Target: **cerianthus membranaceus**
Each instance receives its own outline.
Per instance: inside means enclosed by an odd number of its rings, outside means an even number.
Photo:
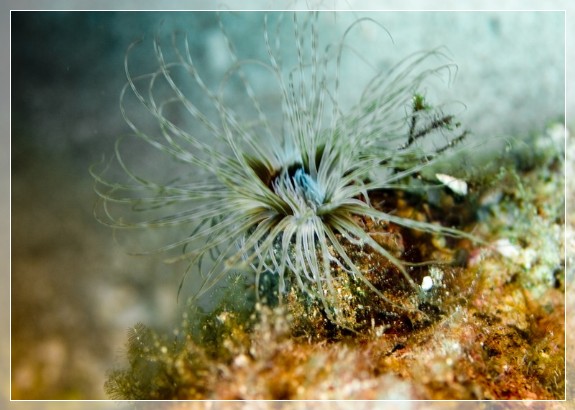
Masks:
[[[376,190],[409,190],[414,188],[405,182],[439,159],[466,135],[452,116],[430,105],[424,97],[426,79],[451,75],[455,68],[439,49],[410,55],[392,68],[382,69],[367,63],[349,40],[354,32],[368,26],[388,36],[384,28],[370,18],[358,18],[335,42],[323,40],[318,29],[323,13],[303,13],[262,15],[263,31],[255,41],[265,52],[265,58],[242,58],[223,21],[228,15],[224,13],[218,18],[224,46],[230,66],[216,86],[204,78],[186,37],[174,36],[174,43],[167,48],[156,38],[154,46],[157,69],[146,76],[133,74],[129,51],[124,63],[128,82],[121,95],[122,113],[134,134],[117,142],[115,159],[129,178],[121,183],[108,176],[107,171],[94,172],[101,201],[99,218],[116,228],[133,228],[151,232],[151,228],[175,228],[158,251],[184,250],[179,257],[190,261],[190,277],[202,281],[200,294],[213,287],[234,269],[253,273],[257,285],[262,275],[275,274],[279,298],[292,288],[319,302],[328,318],[337,323],[340,313],[334,269],[357,280],[377,297],[397,306],[372,284],[348,250],[351,246],[367,247],[393,264],[394,271],[380,273],[399,275],[411,288],[418,289],[400,255],[375,240],[358,222],[360,217],[441,235],[472,237],[456,228],[407,218],[377,209],[370,203],[370,194]],[[124,150],[131,138],[147,143],[159,154],[157,163],[147,157],[140,160],[161,169],[179,164],[187,171],[162,180],[137,172],[131,164],[138,161],[137,152]],[[353,58],[371,74],[357,101],[350,102],[343,95],[348,83],[341,68],[345,59]],[[134,97],[153,122],[152,126],[132,112]],[[280,41],[280,33],[288,28],[294,35],[291,42]],[[294,62],[283,59],[290,51]]]

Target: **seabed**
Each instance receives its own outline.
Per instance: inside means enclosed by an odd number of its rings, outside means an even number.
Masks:
[[[470,192],[464,199],[444,192],[433,207],[404,197],[389,198],[389,194],[376,192],[371,200],[421,220],[446,222],[455,217],[487,243],[477,245],[468,240],[437,238],[429,234],[415,235],[401,229],[366,221],[365,228],[391,248],[396,244],[397,253],[418,254],[417,259],[446,260],[450,263],[418,266],[410,272],[423,289],[411,299],[418,313],[388,309],[359,284],[340,274],[337,285],[345,320],[337,327],[323,314],[320,306],[292,289],[281,304],[256,301],[254,289],[238,279],[219,291],[220,305],[210,312],[191,307],[175,334],[163,335],[140,323],[130,330],[127,352],[128,366],[112,371],[105,387],[110,397],[119,399],[280,400],[316,400],[337,399],[376,400],[561,400],[565,398],[565,292],[573,288],[573,267],[565,261],[566,244],[572,250],[575,216],[570,212],[565,219],[565,174],[572,174],[572,164],[564,161],[563,125],[553,125],[529,140],[530,149],[511,152],[498,168],[486,171],[474,181],[468,181]],[[356,249],[354,256],[368,272],[385,269],[385,261],[379,260],[366,249]],[[407,296],[391,280],[388,284],[390,299]],[[567,181],[567,200],[575,199],[575,182]],[[573,353],[567,356],[567,369],[575,369]],[[575,153],[575,145],[568,139],[568,153]],[[545,402],[545,409],[561,403]],[[369,280],[378,281],[376,272]]]

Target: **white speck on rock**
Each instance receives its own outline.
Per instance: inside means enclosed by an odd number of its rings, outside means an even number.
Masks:
[[[459,195],[463,196],[467,195],[468,190],[467,183],[464,181],[451,176],[446,174],[439,174],[439,173],[435,175],[437,179],[450,189],[450,190]]]
[[[426,276],[422,278],[421,288],[425,291],[426,291],[430,290],[433,286],[433,281],[431,277],[432,276]]]
[[[521,249],[517,246],[511,243],[508,238],[497,240],[494,244],[495,249],[502,255],[508,258],[516,258],[520,255]]]

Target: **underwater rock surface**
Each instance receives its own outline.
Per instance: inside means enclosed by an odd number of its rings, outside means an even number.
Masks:
[[[510,399],[563,400],[565,389],[565,291],[563,167],[562,150],[549,145],[536,156],[526,157],[521,153],[486,180],[499,182],[483,189],[479,181],[474,187],[478,219],[475,229],[492,243],[487,246],[466,245],[465,260],[459,266],[430,267],[433,285],[442,288],[441,295],[429,299],[425,321],[409,318],[368,319],[359,314],[354,317],[364,325],[358,333],[335,327],[312,306],[297,298],[289,298],[285,306],[273,308],[257,305],[246,302],[244,285],[227,287],[223,304],[211,312],[190,311],[179,328],[177,340],[139,324],[130,331],[127,356],[130,366],[111,373],[105,387],[112,398],[133,399],[378,399],[505,400]],[[551,132],[565,132],[559,124],[532,139],[535,144],[548,144]],[[449,252],[445,244],[438,244],[433,251]]]

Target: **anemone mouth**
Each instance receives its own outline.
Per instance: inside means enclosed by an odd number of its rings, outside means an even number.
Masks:
[[[245,155],[243,158],[247,164],[257,176],[267,187],[271,189],[273,180],[279,176],[283,170],[287,170],[290,174],[292,176],[298,168],[302,168],[306,174],[310,175],[310,162],[313,162],[318,169],[322,162],[323,155],[326,150],[325,144],[321,143],[315,147],[315,155],[304,155],[301,161],[294,161],[287,165],[280,167],[270,168],[265,162],[260,159],[250,155]]]
[[[277,169],[271,170],[260,160],[252,158],[246,158],[248,165],[262,183],[274,194],[281,198],[287,206],[281,208],[281,213],[287,215],[294,215],[302,211],[305,205],[309,208],[315,211],[324,204],[327,198],[325,191],[314,177],[308,167],[301,162],[294,162],[289,165]]]
[[[271,188],[274,194],[286,205],[284,213],[295,216],[299,218],[304,217],[317,216],[317,209],[324,203],[325,193],[321,186],[305,168],[299,164],[295,164],[283,169],[271,182]]]

